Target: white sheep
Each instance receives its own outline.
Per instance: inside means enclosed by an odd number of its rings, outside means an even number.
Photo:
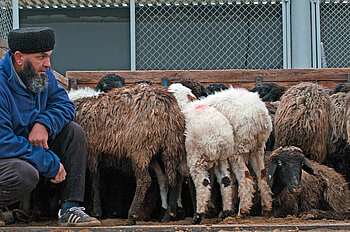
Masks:
[[[68,91],[68,95],[70,99],[70,100],[74,102],[76,100],[86,97],[91,97],[99,95],[101,92],[93,88],[89,87],[81,87],[83,88],[73,89],[72,89]]]
[[[223,217],[229,216],[232,212],[232,188],[229,171],[228,157],[233,154],[234,140],[233,138],[232,127],[226,117],[225,117],[214,108],[204,104],[200,101],[190,101],[197,98],[192,93],[190,89],[179,83],[168,86],[168,91],[173,93],[181,110],[184,114],[186,123],[185,132],[185,144],[187,156],[187,164],[196,189],[196,211],[192,221],[193,224],[199,224],[205,214],[210,196],[211,187],[210,178],[210,169],[214,168],[214,172],[220,185],[223,202]]]
[[[265,144],[272,130],[272,125],[270,116],[266,107],[259,97],[257,93],[253,93],[241,88],[231,88],[227,90],[221,91],[200,100],[204,104],[214,107],[228,119],[233,129],[234,143],[234,155],[230,157],[233,170],[239,185],[238,190],[238,196],[240,200],[238,215],[245,214],[249,214],[252,203],[254,188],[254,183],[246,165],[249,162],[257,177],[259,190],[261,195],[261,202],[264,215],[272,210],[272,197],[271,189],[268,185],[264,163],[264,152]]]

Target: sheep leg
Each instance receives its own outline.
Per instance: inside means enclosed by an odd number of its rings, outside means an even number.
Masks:
[[[220,161],[218,166],[215,166],[214,170],[217,178],[218,184],[219,182],[222,197],[222,201],[223,209],[222,218],[225,218],[233,214],[232,201],[232,187],[230,177],[228,160],[226,159],[221,161]]]
[[[141,205],[143,202],[145,198],[146,193],[149,188],[151,184],[151,177],[148,171],[148,167],[144,167],[143,169],[133,167],[135,171],[136,182],[136,186],[135,193],[132,203],[129,210],[128,215],[127,225],[135,225],[136,223],[136,219],[138,218]]]
[[[190,172],[195,186],[196,192],[196,213],[195,213],[191,222],[193,224],[199,224],[204,217],[208,202],[211,196],[211,189],[209,175],[208,171],[203,167],[192,165],[191,164]]]
[[[267,215],[272,209],[272,192],[270,187],[268,186],[266,172],[264,162],[264,151],[265,150],[261,149],[254,154],[250,157],[250,162],[253,169],[257,177],[257,180],[258,186],[261,196],[262,213],[263,215]]]
[[[232,168],[233,171],[236,177],[236,179],[238,183],[238,198],[240,199],[239,203],[238,216],[245,215],[250,213],[251,206],[253,205],[253,195],[255,191],[254,186],[254,182],[246,165],[242,156],[238,156],[235,161],[231,162]]]
[[[167,180],[166,177],[161,168],[157,162],[153,162],[155,163],[152,163],[152,168],[154,169],[157,179],[159,186],[161,199],[162,205],[162,216],[166,211],[168,206],[167,202],[168,186]]]
[[[169,185],[169,192],[168,197],[169,195],[168,206],[167,210],[162,220],[162,222],[166,222],[171,220],[175,220],[176,218],[179,199],[180,197],[181,189],[183,178],[181,174],[177,172],[176,175],[175,185],[173,186]]]
[[[97,172],[91,172],[92,186],[92,197],[93,201],[92,208],[92,216],[99,218],[101,217],[102,213],[101,205],[100,188],[100,170],[98,165],[96,171]]]

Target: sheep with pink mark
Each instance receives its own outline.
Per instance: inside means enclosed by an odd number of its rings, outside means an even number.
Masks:
[[[184,109],[180,102],[187,102],[190,92],[180,91],[179,89],[182,85],[176,84],[170,86],[168,91],[173,92],[186,118],[186,140],[187,162],[192,161],[188,158],[197,153],[193,157],[200,156],[204,151],[200,150],[205,148],[205,152],[211,152],[210,157],[227,157],[230,168],[239,184],[238,188],[239,206],[238,215],[249,214],[252,203],[254,191],[254,183],[247,167],[249,161],[258,179],[258,186],[261,194],[263,211],[267,213],[272,209],[272,201],[271,190],[267,183],[266,174],[264,163],[264,152],[265,144],[272,129],[271,119],[265,105],[256,93],[251,93],[244,89],[232,88],[214,94],[190,104]],[[215,146],[220,146],[217,140],[211,139],[213,131],[217,133],[217,138],[224,130],[226,138],[234,139],[231,143],[226,145],[226,153],[217,154],[221,149],[211,151],[208,146],[214,141]],[[193,222],[200,222],[201,218],[204,214],[197,209]],[[200,176],[201,180],[193,180],[200,183],[199,187],[208,182],[206,178]],[[195,176],[192,172],[196,171],[195,165],[191,172],[191,176]],[[221,187],[225,186],[224,179],[222,179]],[[198,139],[203,141],[198,147]],[[194,134],[187,132],[190,128]],[[211,127],[211,130],[206,129],[207,125]],[[215,120],[210,118],[215,114]],[[201,158],[212,161],[206,157]],[[191,170],[191,163],[188,164]],[[228,177],[226,180],[233,180]],[[200,113],[204,116],[199,117]]]
[[[272,130],[272,123],[267,109],[257,93],[253,93],[241,88],[230,88],[201,99],[202,103],[215,108],[225,116],[228,120],[233,129],[234,143],[234,150],[233,155],[229,157],[233,172],[238,182],[238,191],[239,203],[238,216],[249,214],[251,209],[254,191],[254,182],[246,165],[249,163],[257,177],[258,188],[260,192],[263,214],[266,214],[272,210],[272,197],[271,189],[268,185],[264,163],[264,154],[265,144]]]
[[[204,217],[211,194],[211,179],[210,174],[213,169],[221,189],[223,209],[223,217],[233,214],[232,208],[232,187],[230,178],[228,158],[233,152],[234,140],[233,138],[232,127],[226,117],[225,117],[214,108],[202,103],[201,101],[192,101],[197,99],[193,94],[190,89],[179,83],[170,85],[168,91],[173,93],[185,117],[185,144],[187,156],[187,165],[196,189],[196,210],[191,224],[199,224]]]

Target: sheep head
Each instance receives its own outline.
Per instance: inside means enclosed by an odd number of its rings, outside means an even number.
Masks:
[[[195,100],[198,100],[192,92],[191,89],[188,88],[179,83],[174,83],[176,84],[171,84],[168,89],[169,92],[173,93],[175,97],[177,100],[178,104],[182,110],[191,102]]]
[[[270,163],[268,179],[269,185],[274,177],[275,184],[277,182],[279,189],[283,189],[286,186],[291,193],[300,193],[302,187],[301,182],[302,170],[303,170],[311,174],[314,174],[313,170],[310,164],[306,160],[304,155],[300,149],[291,145],[290,147],[281,147],[275,150],[270,156]]]

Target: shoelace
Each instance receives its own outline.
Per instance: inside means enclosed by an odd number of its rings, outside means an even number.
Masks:
[[[68,209],[69,211],[74,212],[72,211],[77,211],[83,215],[88,215],[84,212],[85,208],[83,207],[72,207]]]
[[[76,214],[77,215],[72,214],[69,216],[68,221],[70,223],[76,223],[82,218],[88,215],[82,210],[86,210],[85,209],[84,207],[73,207],[68,210],[68,211],[73,212],[73,210]]]

